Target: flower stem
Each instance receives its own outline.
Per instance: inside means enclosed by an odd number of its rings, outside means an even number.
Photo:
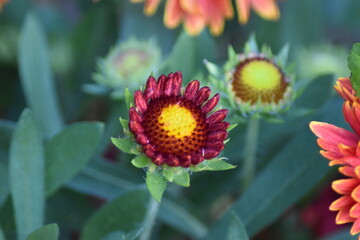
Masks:
[[[150,197],[150,201],[149,201],[147,214],[144,221],[144,229],[139,239],[142,240],[149,240],[151,236],[152,231],[156,218],[157,214],[159,209],[160,203],[156,201],[153,197]]]
[[[255,117],[251,117],[248,123],[246,134],[245,145],[245,156],[242,171],[243,180],[242,185],[242,189],[243,191],[247,189],[249,187],[253,180],[255,175],[256,153],[257,144],[259,131],[259,127],[260,119]]]

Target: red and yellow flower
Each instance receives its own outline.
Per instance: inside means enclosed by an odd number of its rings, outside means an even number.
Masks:
[[[157,165],[167,165],[173,167],[180,166],[186,168],[200,163],[206,159],[212,159],[218,156],[220,152],[224,149],[224,141],[228,135],[227,130],[229,123],[223,121],[228,113],[227,109],[218,110],[212,113],[219,100],[219,93],[209,99],[211,91],[209,87],[203,87],[199,89],[200,83],[196,80],[189,83],[182,94],[181,92],[182,80],[182,76],[180,72],[176,72],[168,75],[169,76],[161,75],[157,81],[152,76],[148,78],[144,91],[136,91],[134,95],[134,100],[135,106],[131,107],[129,111],[130,118],[129,127],[130,131],[134,134],[137,143],[141,145],[144,153]]]
[[[186,31],[191,35],[198,35],[207,25],[213,35],[219,35],[223,32],[225,20],[233,18],[234,14],[233,7],[230,0],[167,0],[165,5],[164,22],[165,26],[172,29],[183,23]],[[251,7],[263,18],[267,20],[276,20],[281,16],[275,0],[237,0],[237,9],[240,23],[244,24],[248,21],[250,14],[250,9]],[[129,0],[133,3],[145,1],[144,12],[147,15],[151,15],[155,13],[161,0]]]
[[[339,94],[345,101],[343,105],[343,112],[345,119],[354,131],[349,131],[327,123],[319,122],[311,122],[310,127],[314,134],[320,138],[316,141],[323,150],[320,151],[321,155],[330,160],[329,165],[341,165],[338,171],[348,178],[334,181],[332,187],[335,191],[343,196],[338,199],[331,204],[330,210],[338,212],[336,219],[336,224],[353,223],[350,233],[354,235],[360,233],[360,102],[354,91],[348,78],[342,78],[337,81],[335,88]]]

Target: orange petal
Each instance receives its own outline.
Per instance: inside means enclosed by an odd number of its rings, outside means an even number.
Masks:
[[[358,217],[358,220],[357,218],[355,222],[354,222],[350,231],[351,235],[354,235],[360,233],[360,220]]]
[[[196,15],[189,15],[185,17],[184,24],[185,29],[191,36],[195,36],[201,33],[205,26],[205,20],[202,16]]]
[[[164,24],[169,28],[175,28],[179,25],[183,18],[184,14],[182,10],[180,5],[179,0],[168,0],[166,3],[165,7],[164,20]]]
[[[345,179],[337,180],[332,183],[332,186],[333,190],[342,195],[349,194],[359,185],[360,181],[357,179],[352,178],[350,179]]]
[[[201,14],[201,9],[198,0],[180,0],[180,5],[184,12],[186,12],[188,14]]]
[[[350,165],[351,166],[356,167],[360,165],[360,158],[354,155],[347,155],[349,156],[344,156],[342,160],[344,164]]]
[[[349,213],[351,217],[355,218],[359,218],[360,216],[360,203],[355,203],[357,204],[354,204],[351,208]]]
[[[231,3],[231,1],[227,0],[216,0],[217,4],[217,6],[220,12],[222,12],[224,16],[228,19],[232,18],[234,14],[233,9]]]
[[[343,144],[339,144],[338,146],[341,153],[342,154],[345,156],[351,155],[352,156],[356,156],[356,152],[355,148],[347,146]]]
[[[360,139],[360,137],[353,133],[349,131],[335,126],[331,124],[320,122],[313,121],[310,123],[310,127],[314,134],[320,138],[322,138],[330,142],[335,144],[339,144],[341,143],[348,146],[353,147],[357,147],[358,142]]]
[[[359,104],[355,102],[351,105],[349,101],[346,101],[343,105],[343,113],[346,121],[349,123],[353,130],[359,134],[360,132],[360,124],[359,120],[360,118],[360,106]]]
[[[336,200],[331,204],[329,208],[331,211],[335,211],[340,210],[346,207],[351,205],[351,206],[355,203],[351,196],[347,195],[345,195]]]
[[[351,177],[356,177],[355,168],[353,167],[348,166],[345,166],[341,167],[337,170],[341,173],[346,176]]]
[[[248,21],[250,13],[250,0],[236,0],[236,6],[238,15],[238,19],[241,24],[246,24]]]
[[[360,186],[359,186],[354,189],[353,190],[351,194],[351,196],[356,202],[360,202]]]
[[[134,3],[139,3],[144,1],[146,0],[129,0]]]
[[[336,223],[338,224],[342,224],[352,222],[353,222],[357,219],[351,217],[349,214],[349,211],[351,207],[349,206],[348,206],[344,208],[339,211],[336,217]]]
[[[144,11],[146,15],[153,15],[156,11],[161,0],[146,0]]]
[[[344,155],[342,153],[339,148],[339,143],[337,143],[331,142],[326,139],[319,138],[317,141],[318,145],[323,149],[327,151],[328,151],[339,154],[342,158]]]
[[[267,20],[278,20],[280,16],[280,12],[276,3],[275,0],[251,0],[252,5],[255,11],[263,18]]]
[[[354,169],[355,173],[358,179],[359,178],[360,180],[360,166],[356,166]]]

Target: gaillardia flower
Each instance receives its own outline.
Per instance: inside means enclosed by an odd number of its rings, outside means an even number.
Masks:
[[[229,105],[233,108],[240,110],[240,115],[245,116],[256,114],[265,116],[270,115],[274,116],[281,112],[286,110],[294,99],[295,95],[293,91],[293,83],[294,79],[293,75],[288,72],[286,68],[286,61],[288,48],[284,47],[281,51],[278,56],[272,54],[270,49],[264,46],[261,52],[258,49],[255,39],[252,37],[246,45],[244,53],[238,54],[230,47],[229,50],[229,59],[222,69],[211,63],[205,62],[210,74],[210,80],[214,85],[219,87],[225,93],[228,98]]]
[[[343,112],[345,119],[354,131],[352,132],[327,123],[317,122],[311,122],[310,127],[314,134],[320,138],[316,141],[323,150],[320,151],[321,155],[330,160],[329,165],[341,165],[339,172],[349,178],[334,181],[332,187],[335,191],[343,196],[338,199],[331,204],[330,210],[338,212],[336,219],[336,224],[353,223],[351,230],[352,235],[360,233],[360,120],[360,104],[351,86],[351,82],[346,78],[342,78],[337,81],[335,88],[344,99]]]
[[[210,32],[214,35],[219,35],[223,32],[225,20],[233,18],[234,12],[232,4],[230,0],[166,0],[164,16],[164,23],[167,28],[175,28],[182,22],[186,31],[191,35],[198,35],[203,30],[205,26],[209,26]],[[280,16],[279,10],[275,1],[276,0],[236,0],[239,19],[239,21],[243,24],[247,23],[250,13],[250,8],[253,7],[256,12],[263,18],[267,20],[277,20]],[[145,2],[144,12],[146,15],[150,15],[154,14],[159,5],[160,0],[129,0],[132,2]]]
[[[189,83],[182,95],[180,92],[182,81],[182,77],[180,71],[166,76],[164,75],[160,76],[157,83],[154,77],[149,77],[144,92],[140,91],[136,91],[134,95],[135,106],[129,110],[130,118],[129,127],[131,132],[135,135],[137,143],[141,145],[146,155],[157,165],[165,164],[174,167],[179,166],[188,168],[191,165],[196,165],[207,159],[211,159],[217,157],[224,147],[224,140],[228,137],[227,130],[229,123],[223,121],[227,115],[228,109],[219,110],[209,115],[219,101],[219,94],[214,95],[210,100],[210,88],[204,87],[199,89],[199,81],[195,80]]]
[[[150,173],[151,179],[155,176],[160,181],[166,180],[184,186],[189,186],[188,170],[194,171],[213,170],[224,170],[234,168],[234,166],[217,157],[224,148],[224,143],[228,135],[230,124],[224,120],[228,114],[228,109],[216,109],[220,97],[218,93],[210,98],[211,91],[209,87],[200,87],[199,81],[195,80],[190,82],[186,87],[182,89],[182,75],[179,71],[168,75],[162,75],[156,80],[152,75],[148,78],[144,90],[135,91],[133,105],[129,99],[131,99],[129,92],[126,94],[129,107],[129,121],[120,120],[127,138],[112,138],[113,143],[123,151],[139,155],[132,162],[134,166],[141,168],[147,168],[147,179]],[[153,189],[158,187],[153,184],[153,180],[147,181],[148,187],[154,197],[159,200],[160,196],[156,197]]]
[[[97,72],[93,74],[93,79],[99,84],[112,90],[113,96],[121,96],[125,87],[133,89],[140,84],[139,79],[144,79],[151,73],[156,72],[161,59],[161,52],[159,47],[153,40],[143,41],[133,38],[131,38],[126,41],[121,42],[110,49],[110,51],[106,57],[102,58],[97,61]]]

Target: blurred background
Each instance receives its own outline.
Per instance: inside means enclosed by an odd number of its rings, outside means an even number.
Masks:
[[[331,181],[339,177],[335,167],[329,169],[327,160],[318,155],[319,149],[313,136],[307,127],[310,120],[325,121],[346,128],[341,109],[342,102],[332,88],[337,77],[348,77],[347,58],[352,45],[360,39],[360,0],[326,0],[278,1],[281,14],[279,21],[266,21],[252,11],[249,21],[246,25],[239,24],[236,18],[226,21],[223,33],[219,36],[212,36],[206,28],[199,36],[188,36],[181,26],[169,30],[163,25],[164,0],[152,17],[143,14],[144,3],[135,4],[125,0],[104,0],[93,2],[89,0],[9,0],[3,7],[0,15],[0,225],[6,239],[15,239],[16,230],[8,176],[9,152],[12,135],[21,112],[28,107],[33,110],[36,118],[51,115],[48,119],[38,120],[43,128],[43,121],[50,121],[49,128],[60,129],[72,123],[100,121],[106,124],[95,151],[77,173],[47,196],[44,223],[58,223],[60,231],[60,239],[97,239],[84,237],[84,233],[103,221],[93,216],[100,208],[119,196],[144,185],[144,172],[130,165],[131,156],[121,152],[110,143],[110,137],[123,135],[118,119],[120,115],[127,119],[127,111],[120,90],[132,84],[128,77],[122,79],[122,85],[115,90],[108,84],[96,80],[94,73],[102,69],[98,60],[106,57],[116,44],[128,41],[151,42],[151,48],[157,48],[157,67],[147,73],[153,72],[156,76],[182,70],[185,83],[197,78],[203,85],[207,83],[203,58],[222,65],[227,59],[227,47],[231,44],[239,54],[251,34],[255,34],[258,44],[268,44],[276,54],[287,43],[290,47],[289,56],[298,84],[299,95],[282,123],[261,122],[257,157],[257,179],[245,193],[239,193],[242,152],[246,123],[240,123],[230,135],[231,139],[223,153],[238,169],[222,172],[201,173],[192,175],[192,187],[182,188],[170,184],[160,208],[151,239],[210,239],[209,235],[226,232],[222,218],[230,211],[234,211],[240,216],[251,239],[264,240],[306,240],[310,239],[333,240],[355,239],[350,236],[348,225],[335,225],[336,213],[328,211],[328,206],[339,196],[331,190]],[[33,53],[45,54],[42,62],[26,65]],[[43,85],[37,76],[46,78],[52,83]],[[133,91],[146,82],[144,78],[133,86]],[[54,135],[51,131],[43,137],[45,143]],[[125,213],[119,222],[121,226],[128,220]],[[25,18],[31,18],[33,22],[24,28]],[[133,229],[128,226],[120,230],[130,233]],[[33,100],[36,95],[42,96],[37,100]]]

